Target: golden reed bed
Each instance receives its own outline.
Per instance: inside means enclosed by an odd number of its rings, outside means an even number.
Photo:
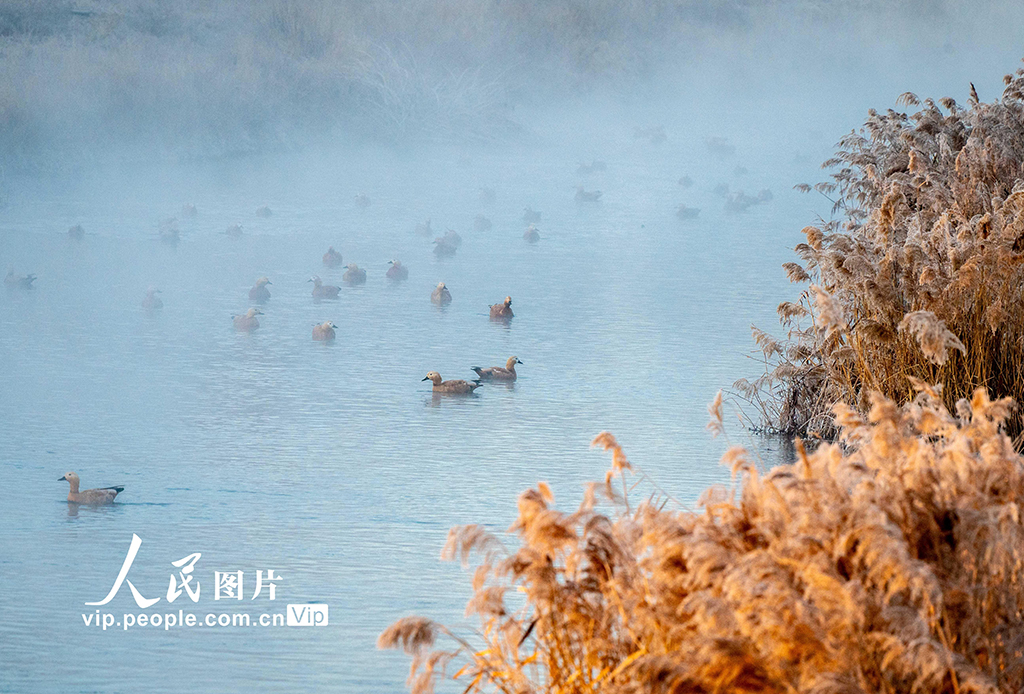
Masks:
[[[1005,77],[1002,99],[982,104],[972,84],[966,109],[947,98],[935,102],[906,92],[899,101],[921,109],[911,114],[871,111],[864,128],[843,138],[838,153],[823,166],[833,169],[832,180],[814,187],[834,201],[833,220],[803,229],[807,241],[795,247],[803,262],[783,265],[792,282],[813,282],[835,298],[844,320],[843,330],[823,331],[810,290],[777,308],[787,336],[779,340],[756,328],[753,335],[764,356],[766,372],[754,382],[737,381],[736,393],[754,403],[767,430],[789,435],[832,434],[831,406],[841,400],[866,409],[870,392],[877,391],[902,404],[914,396],[908,375],[944,386],[943,396],[948,408],[982,386],[995,397],[1010,396],[1020,403],[1024,393],[1024,273],[1024,70]],[[935,360],[915,345],[915,335],[923,331],[933,339],[957,348],[947,359]],[[1007,422],[1012,435],[1022,432],[1019,418]],[[939,338],[947,328],[953,340]]]
[[[612,467],[575,512],[558,511],[545,483],[520,494],[515,549],[475,524],[451,530],[443,557],[478,560],[468,612],[480,616],[480,629],[464,636],[421,616],[401,619],[379,636],[380,648],[402,647],[411,657],[410,690],[430,693],[441,679],[452,678],[464,692],[534,693],[632,692],[1015,693],[1024,689],[1024,461],[1008,431],[1020,431],[1013,400],[1022,391],[1024,212],[1024,70],[1008,77],[1002,101],[982,105],[973,90],[968,110],[946,99],[913,115],[872,113],[863,134],[850,134],[832,165],[844,167],[820,191],[835,195],[844,219],[805,229],[808,242],[797,247],[806,264],[786,267],[792,280],[813,282],[797,302],[782,303],[779,313],[792,330],[783,342],[755,331],[770,368],[755,384],[740,382],[740,392],[761,407],[769,428],[786,433],[824,432],[833,436],[809,453],[798,438],[795,463],[761,471],[742,447],[732,447],[722,460],[742,482],[733,490],[711,489],[702,497],[702,511],[685,510],[630,463],[612,435],[603,433],[593,442],[612,452]],[[721,393],[709,409],[714,432],[722,432]],[[655,489],[638,505],[627,497],[639,482]]]

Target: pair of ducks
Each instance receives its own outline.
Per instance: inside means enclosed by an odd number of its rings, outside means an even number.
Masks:
[[[250,308],[246,314],[233,316],[233,322],[235,329],[241,332],[251,332],[259,329],[260,325],[258,318],[256,316],[264,314],[259,308]],[[314,326],[312,332],[312,339],[315,341],[330,341],[335,339],[337,326],[328,320]]]
[[[482,381],[513,382],[517,379],[516,364],[524,364],[515,356],[511,356],[504,367],[497,366],[488,368],[472,367],[479,377],[473,381],[468,381],[459,379],[444,381],[438,372],[432,371],[427,374],[422,381],[431,381],[433,393],[460,394],[470,394],[482,385]]]

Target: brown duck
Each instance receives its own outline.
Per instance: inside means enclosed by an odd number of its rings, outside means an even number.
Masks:
[[[497,321],[507,321],[514,317],[514,314],[511,308],[512,300],[510,296],[506,296],[502,304],[498,304],[490,305],[490,319]]]
[[[431,302],[437,305],[444,306],[450,304],[452,300],[452,297],[444,282],[439,282],[437,286],[433,291],[431,295]]]
[[[342,265],[342,255],[331,246],[323,255],[322,259],[324,266],[333,268]]]
[[[314,284],[312,295],[314,299],[337,299],[340,288],[332,285],[324,285],[319,277],[315,277],[307,281],[315,283]]]
[[[438,372],[430,371],[422,381],[431,381],[433,385],[432,389],[434,393],[463,394],[472,394],[481,384],[475,381],[455,380],[444,381]]]
[[[70,472],[57,480],[60,481],[68,481],[70,484],[70,490],[66,501],[73,503],[89,505],[104,505],[113,503],[117,494],[124,490],[124,486],[117,486],[102,488],[91,489],[80,492],[79,490],[80,480],[76,473]]]
[[[517,364],[524,364],[515,356],[511,356],[507,361],[505,367],[498,366],[486,368],[476,367],[472,367],[472,370],[476,372],[480,380],[499,381],[515,381],[517,377],[515,366]]]
[[[249,295],[250,300],[260,303],[264,303],[269,300],[271,296],[267,286],[273,283],[266,276],[258,278],[255,284],[249,291]]]
[[[233,322],[235,329],[239,331],[250,332],[256,330],[261,326],[256,316],[264,314],[259,308],[250,308],[245,314],[233,316]]]
[[[314,326],[312,332],[312,339],[315,341],[330,341],[335,339],[337,326],[335,326],[331,321],[324,321],[326,322]]]

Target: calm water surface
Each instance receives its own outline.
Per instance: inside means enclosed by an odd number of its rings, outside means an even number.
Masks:
[[[614,431],[632,460],[688,504],[709,484],[729,482],[717,461],[727,444],[708,437],[706,405],[718,389],[758,370],[749,359],[751,323],[775,329],[774,305],[795,293],[779,270],[815,202],[790,191],[792,184],[816,175],[777,164],[785,151],[716,162],[697,141],[652,147],[626,136],[597,149],[439,150],[414,158],[378,153],[125,170],[93,180],[17,186],[0,217],[0,269],[38,274],[35,290],[0,293],[0,692],[235,692],[401,692],[408,670],[404,655],[374,650],[375,636],[392,621],[412,612],[460,624],[471,577],[460,566],[438,561],[449,526],[479,521],[501,531],[513,520],[517,493],[544,479],[566,509],[577,504],[585,481],[602,478],[609,459],[587,445],[600,430]],[[162,598],[149,612],[283,613],[285,604],[327,603],[331,622],[324,628],[95,628],[81,619],[108,592],[135,533],[144,541],[128,577],[146,598]],[[503,364],[514,353],[524,362],[515,387],[485,386],[472,398],[434,399],[422,376],[433,369],[447,378],[470,378],[470,366]],[[307,281],[314,273],[339,285],[342,271],[321,267],[328,244],[368,271],[364,287],[343,287],[338,301],[313,303]],[[71,469],[86,487],[124,484],[115,507],[69,509],[60,477]],[[235,333],[230,317],[250,307],[246,292],[260,274],[270,276],[272,297],[254,334]],[[165,600],[172,562],[195,552],[201,601]],[[752,193],[769,186],[776,198],[743,214],[727,214],[711,190],[722,181]],[[455,258],[437,260],[414,226],[429,216],[437,233],[454,227],[465,239]],[[214,601],[214,571],[244,571],[245,601]],[[276,601],[250,599],[258,568],[279,574]],[[486,307],[511,294],[516,317],[509,327],[489,323]],[[521,240],[526,205],[543,212],[538,245]],[[178,215],[182,236],[176,247],[158,241],[158,222]],[[327,319],[339,326],[336,343],[313,343],[310,326]],[[161,288],[165,308],[149,315],[139,306],[148,285]],[[383,277],[391,257],[408,265],[409,281],[392,286]],[[103,610],[140,613],[127,586]],[[607,171],[579,178],[576,163],[595,156],[607,160]],[[455,300],[444,310],[428,299],[438,281],[446,281]],[[599,204],[574,204],[576,184],[605,191]],[[678,202],[703,208],[698,219],[682,222],[673,215]],[[753,441],[769,464],[780,458],[776,443]],[[86,228],[84,241],[70,241],[65,230],[77,222]],[[472,230],[476,213],[494,221],[487,233]],[[480,203],[480,186],[496,189],[496,203]],[[186,201],[198,206],[196,219],[180,218]],[[352,203],[357,192],[373,199],[365,211]],[[237,240],[222,232],[236,222],[245,229]],[[732,442],[748,441],[742,427],[732,426]],[[254,215],[261,204],[274,210],[267,220]],[[685,173],[695,180],[687,191],[676,182]]]

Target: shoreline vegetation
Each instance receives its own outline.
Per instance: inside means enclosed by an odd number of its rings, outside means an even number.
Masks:
[[[836,156],[822,165],[833,171],[831,179],[813,188],[833,201],[833,219],[802,229],[807,240],[794,249],[803,263],[787,262],[783,268],[792,282],[812,285],[794,301],[784,301],[776,309],[787,334],[780,340],[755,327],[752,333],[765,361],[765,373],[752,382],[742,379],[734,384],[735,393],[755,406],[766,433],[834,438],[838,431],[831,421],[834,403],[847,402],[866,412],[873,391],[901,404],[914,398],[913,379],[941,385],[945,406],[952,411],[978,388],[985,388],[995,397],[1024,402],[1024,320],[1018,310],[1024,299],[1024,69],[1004,78],[1005,89],[999,101],[981,103],[972,84],[966,109],[948,97],[935,101],[904,93],[899,102],[920,109],[912,113],[870,111],[865,127],[842,138]],[[836,328],[826,330],[816,294],[830,295],[829,310],[835,312]],[[1006,422],[1017,449],[1024,441],[1019,413]]]
[[[983,105],[973,90],[967,110],[946,99],[911,114],[871,112],[865,131],[847,136],[831,166],[840,170],[818,191],[834,197],[844,219],[806,228],[807,243],[797,248],[805,263],[785,268],[794,281],[811,283],[798,303],[784,303],[778,311],[792,331],[783,343],[755,330],[771,375],[740,392],[759,398],[769,426],[788,436],[819,433],[813,453],[796,437],[796,462],[762,471],[744,448],[733,445],[723,458],[738,484],[706,490],[697,510],[685,509],[629,462],[613,436],[604,432],[593,442],[613,455],[605,481],[590,484],[576,512],[561,512],[544,482],[520,495],[510,539],[473,524],[451,530],[442,558],[477,561],[467,615],[479,615],[480,628],[465,636],[422,616],[399,619],[379,636],[379,648],[402,648],[411,658],[410,691],[426,694],[447,678],[467,692],[625,692],[1007,693],[1024,689],[1024,460],[1011,433],[1019,430],[1022,324],[1019,318],[1024,231],[1024,70],[1008,77],[1001,100]],[[711,432],[724,435],[721,392],[709,407]],[[629,495],[639,486],[653,490],[638,503]],[[918,97],[905,93],[902,103],[919,106]]]

